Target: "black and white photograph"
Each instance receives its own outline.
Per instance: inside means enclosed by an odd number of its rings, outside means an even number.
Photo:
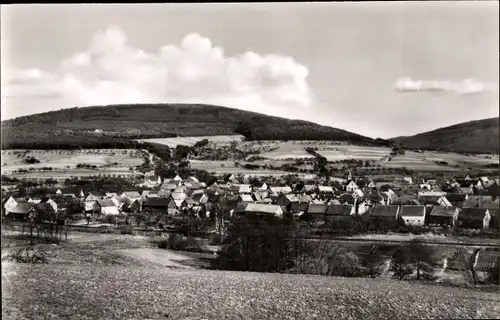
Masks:
[[[500,242],[499,1],[334,1],[322,2],[145,3],[79,4],[2,4],[0,8],[1,118],[1,242],[2,320],[55,319],[166,319],[201,320],[244,319],[500,319]]]

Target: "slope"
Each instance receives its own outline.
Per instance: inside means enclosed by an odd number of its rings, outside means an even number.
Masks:
[[[476,153],[500,153],[499,134],[499,117],[467,122],[441,128],[412,136],[400,137],[389,139],[403,145],[408,148],[415,149],[440,150],[451,152]]]
[[[15,148],[45,149],[54,147],[61,148],[92,147],[98,148],[130,145],[130,139],[147,138],[160,138],[180,136],[187,136],[241,134],[253,140],[329,140],[346,141],[359,144],[380,144],[386,141],[376,140],[346,131],[309,122],[269,116],[262,114],[218,106],[198,104],[138,104],[134,105],[121,105],[99,106],[65,109],[2,121],[2,149]]]

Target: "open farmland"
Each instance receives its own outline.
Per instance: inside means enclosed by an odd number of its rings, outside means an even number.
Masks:
[[[52,167],[51,171],[45,172],[33,171],[16,175],[26,178],[46,178],[50,177],[59,178],[66,178],[72,176],[85,176],[99,174],[119,174],[123,175],[130,174],[130,167],[142,164],[144,160],[142,151],[130,149],[85,149],[83,150],[2,150],[2,173],[11,173],[16,170],[22,169],[29,170],[30,168],[39,169],[46,167]],[[96,169],[76,168],[78,164],[96,165]],[[30,164],[23,161],[29,157],[33,157],[41,162]]]
[[[197,136],[185,137],[165,138],[143,139],[137,139],[136,141],[142,142],[146,142],[155,143],[166,145],[171,148],[175,148],[177,145],[181,145],[192,146],[197,142],[206,139],[217,144],[228,144],[234,141],[239,142],[243,141],[244,137],[241,135],[215,135],[213,136]]]
[[[157,268],[101,265],[92,267],[75,265],[20,265],[2,264],[2,319],[29,319],[70,318],[79,313],[79,319],[231,319],[275,319],[278,314],[280,319],[353,319],[496,318],[500,315],[500,299],[497,294],[470,289],[387,280],[274,274]]]

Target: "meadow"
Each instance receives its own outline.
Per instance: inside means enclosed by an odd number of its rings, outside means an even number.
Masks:
[[[170,148],[174,148],[179,145],[193,146],[197,142],[206,139],[212,142],[219,144],[228,144],[234,141],[237,142],[242,142],[244,138],[242,135],[214,135],[212,136],[198,136],[184,137],[164,138],[142,139],[137,139],[134,141],[143,142],[149,142],[161,144],[169,146]]]

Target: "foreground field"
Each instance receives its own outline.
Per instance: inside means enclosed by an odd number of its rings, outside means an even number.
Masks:
[[[77,266],[53,265],[43,266],[2,264],[2,319],[40,319],[61,318],[84,319],[187,319],[363,319],[498,318],[500,314],[500,299],[496,293],[481,292],[470,289],[455,288],[384,280],[337,278],[292,275],[170,269],[166,268],[140,268],[117,266]]]

